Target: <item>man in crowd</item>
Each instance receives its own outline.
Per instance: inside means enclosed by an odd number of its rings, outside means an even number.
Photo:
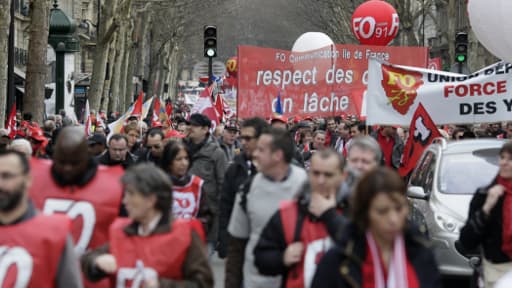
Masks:
[[[211,136],[209,130],[211,127],[211,121],[207,116],[198,113],[190,115],[190,125],[188,133],[188,138],[184,140],[190,152],[190,173],[198,176],[204,180],[203,188],[204,194],[202,197],[206,197],[208,205],[212,212],[213,223],[206,223],[209,228],[207,240],[210,244],[210,254],[212,252],[218,237],[218,228],[219,200],[224,181],[224,176],[227,166],[227,162],[224,153],[217,143]]]
[[[25,139],[21,138],[12,141],[10,145],[9,144],[8,149],[17,151],[23,154],[29,159],[32,157],[32,147],[30,143],[30,142]]]
[[[241,192],[237,194],[228,229],[229,234],[231,235],[226,264],[225,288],[237,288],[241,287],[243,277],[244,287],[279,287],[281,282],[280,277],[266,277],[260,274],[254,265],[254,259],[253,250],[260,236],[262,230],[272,215],[277,211],[280,201],[292,199],[302,186],[307,176],[303,169],[290,164],[294,155],[294,142],[287,131],[279,128],[272,128],[263,132],[259,137],[256,148],[253,154],[254,160],[260,172],[250,182],[245,184]]]
[[[3,272],[0,282],[0,287],[39,287],[43,284],[53,287],[63,288],[72,287],[82,287],[77,257],[73,250],[73,245],[69,229],[69,218],[62,215],[47,215],[39,214],[30,201],[28,195],[28,190],[31,183],[31,174],[28,160],[22,153],[12,150],[0,151],[0,245],[2,252],[0,263]],[[42,192],[37,185],[34,189]]]
[[[147,132],[145,144],[146,152],[140,156],[138,162],[151,162],[157,165],[160,165],[160,160],[162,156],[164,145],[163,141],[165,136],[163,132],[160,128],[152,128]]]
[[[66,213],[73,219],[73,235],[76,253],[80,255],[86,251],[105,244],[108,238],[108,228],[121,210],[122,187],[120,181],[123,171],[121,167],[115,166],[111,167],[99,166],[88,153],[87,144],[83,128],[77,127],[65,127],[59,134],[54,150],[53,161],[38,159],[32,159],[31,166],[33,170],[32,175],[33,183],[29,192],[36,208],[46,213]],[[98,286],[93,287],[108,287],[108,280]],[[85,287],[90,287],[87,282]]]
[[[52,120],[46,119],[48,120],[44,121],[43,128],[44,135],[48,140],[52,137],[54,130],[55,132],[56,127],[55,122]]]
[[[263,119],[259,118],[250,118],[243,121],[241,126],[240,137],[241,144],[243,149],[240,155],[235,156],[233,163],[229,166],[225,174],[225,179],[220,199],[219,232],[218,255],[222,258],[226,257],[228,244],[228,234],[227,229],[232,211],[236,194],[240,186],[248,179],[257,172],[256,168],[252,160],[252,155],[256,148],[257,141],[263,130],[268,128],[269,124]]]
[[[220,137],[219,142],[220,146],[226,155],[228,163],[232,163],[235,157],[240,150],[239,143],[237,139],[237,135],[239,131],[238,126],[235,121],[230,121],[224,126],[223,135]]]
[[[115,134],[110,137],[107,151],[101,155],[97,158],[98,162],[103,165],[110,166],[121,165],[125,169],[135,164],[137,160],[135,156],[128,151],[128,142],[126,136],[121,134]]]
[[[356,122],[349,126],[350,136],[351,138],[355,138],[357,137],[364,136],[365,134],[365,127],[364,123],[358,122]]]
[[[287,287],[309,287],[316,269],[319,259],[332,245],[331,234],[333,238],[344,225],[338,221],[337,202],[337,195],[344,178],[344,158],[334,150],[320,150],[312,156],[309,174],[309,183],[304,185],[297,198],[291,201],[281,202],[279,210],[275,213],[264,228],[258,243],[254,251],[255,264],[261,274],[272,276],[283,275]]]
[[[347,176],[341,188],[341,197],[345,206],[348,206],[348,200],[356,183],[362,176],[364,174],[379,166],[382,160],[382,152],[379,145],[375,139],[369,136],[364,136],[360,137],[357,137],[352,140],[348,148],[347,158]]]
[[[90,154],[95,157],[101,155],[106,149],[106,138],[103,134],[95,133],[87,139],[87,143],[89,151]]]
[[[350,140],[350,132],[348,124],[343,121],[339,123],[337,127],[338,137],[333,147],[337,152],[342,154],[344,156],[348,155],[347,154],[347,150],[348,144]]]
[[[325,146],[326,132],[322,130],[316,130],[313,134],[313,141],[308,148],[309,149],[304,149],[303,155],[302,156],[304,160],[304,165],[306,169],[309,169],[311,158],[314,153],[318,150],[323,149]]]
[[[280,115],[276,115],[272,117],[270,121],[270,125],[273,127],[282,129],[287,130],[287,120],[284,116]]]
[[[128,140],[128,144],[129,152],[136,156],[141,156],[143,152],[141,144],[139,141],[141,136],[141,130],[137,123],[129,123],[123,127],[123,132],[126,136]]]
[[[376,139],[380,146],[383,154],[383,158],[385,165],[391,168],[398,169],[401,159],[402,153],[404,148],[404,144],[398,135],[396,130],[399,126],[381,126],[376,132],[373,136]]]
[[[337,141],[338,136],[336,131],[337,126],[334,118],[332,117],[331,117],[327,119],[326,124],[325,147],[334,147]]]

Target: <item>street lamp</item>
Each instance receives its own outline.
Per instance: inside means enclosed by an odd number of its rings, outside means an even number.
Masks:
[[[66,65],[65,59],[68,58],[68,63],[74,63],[73,53],[80,50],[79,42],[74,34],[77,26],[75,21],[64,13],[58,6],[57,0],[54,0],[54,3],[50,13],[50,20],[48,42],[53,48],[56,54],[56,82],[55,86],[56,90],[56,104],[55,111],[57,114],[60,110],[65,108],[65,95],[68,94],[71,98],[72,92],[66,93],[65,89],[67,77],[69,78],[72,74],[74,69],[74,65]]]

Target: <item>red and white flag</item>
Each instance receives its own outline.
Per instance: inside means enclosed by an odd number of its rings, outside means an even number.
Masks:
[[[90,136],[94,133],[92,125],[92,118],[90,114],[89,102],[87,98],[86,102],[84,114],[84,116],[85,122],[84,120],[85,130],[86,136]]]
[[[217,114],[219,121],[224,122],[224,101],[222,98],[221,94],[218,93],[216,99],[215,106]]]
[[[141,90],[135,103],[134,102],[134,107],[130,115],[130,116],[134,116],[138,117],[139,121],[142,117],[142,108],[144,99],[144,94],[143,90]]]
[[[208,87],[202,91],[196,102],[192,108],[190,114],[194,114],[197,113],[205,115],[212,121],[212,132],[219,123],[219,119],[217,116],[217,112],[212,100],[213,87],[214,83]]]
[[[403,177],[409,174],[413,169],[415,165],[420,159],[423,152],[430,143],[437,137],[442,137],[435,124],[426,110],[420,102],[412,118],[409,135],[403,151],[401,162],[398,172]]]
[[[171,101],[170,100],[166,103],[165,110],[167,115],[170,120],[172,118],[173,106]]]
[[[17,128],[16,125],[16,103],[13,103],[8,119],[6,123],[5,127],[8,131],[8,135],[10,139],[13,139],[16,135]]]

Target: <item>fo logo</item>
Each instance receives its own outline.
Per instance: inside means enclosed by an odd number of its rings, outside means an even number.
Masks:
[[[385,90],[388,101],[397,112],[403,115],[407,114],[410,108],[414,103],[417,93],[418,88],[423,84],[422,74],[418,72],[413,72],[383,64],[382,69],[383,79],[381,83],[384,90]]]

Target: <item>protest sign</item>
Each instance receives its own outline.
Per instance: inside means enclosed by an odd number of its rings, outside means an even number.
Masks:
[[[368,58],[373,57],[405,65],[427,67],[427,48],[419,47],[392,47],[349,45],[332,45],[320,49],[301,53],[275,49],[246,46],[238,46],[238,93],[237,112],[239,117],[244,118],[255,116],[269,117],[273,114],[277,95],[281,94],[283,112],[284,116],[316,116],[361,115],[362,96],[367,84],[368,76]]]
[[[512,64],[502,62],[492,65],[470,75],[457,74],[411,67],[386,64],[373,58],[369,65],[369,81],[367,95],[367,124],[404,125],[409,125],[414,112],[420,103],[425,107],[435,124],[461,124],[504,121],[511,120],[512,102],[510,81],[512,73]]]

